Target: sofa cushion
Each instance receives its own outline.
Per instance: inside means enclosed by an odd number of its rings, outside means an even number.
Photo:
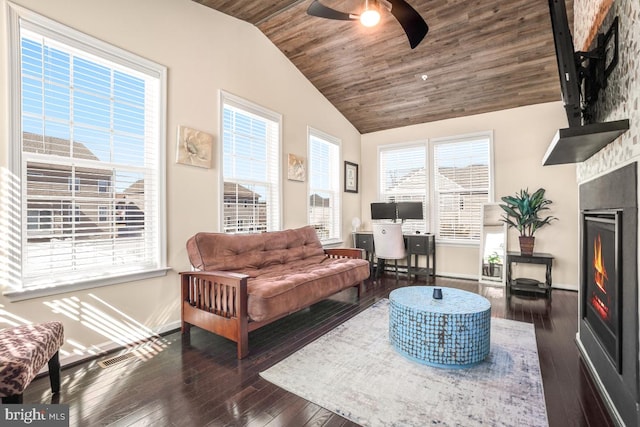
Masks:
[[[273,265],[284,264],[294,261],[307,259],[313,257],[323,257],[324,251],[313,226],[306,226],[301,228],[274,232],[237,235],[221,233],[198,233],[189,239],[187,243],[187,251],[191,264],[197,269],[207,271],[215,270],[226,271],[241,271],[266,268]]]
[[[271,268],[263,271],[264,274],[248,279],[248,311],[250,319],[254,321],[264,321],[285,314],[289,314],[297,311],[364,280],[370,276],[369,262],[363,259],[343,258],[338,259],[325,257],[320,263],[306,262],[296,262],[294,266],[288,264],[279,268]]]

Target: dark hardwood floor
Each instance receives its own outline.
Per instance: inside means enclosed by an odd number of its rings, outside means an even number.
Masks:
[[[259,373],[389,294],[391,289],[408,284],[388,277],[374,283],[367,282],[367,291],[358,299],[353,288],[251,333],[249,357],[238,362],[234,343],[194,327],[189,338],[177,332],[159,337],[153,343],[137,348],[139,356],[103,369],[94,359],[62,370],[62,393],[51,396],[47,377],[38,378],[26,389],[24,403],[64,403],[70,405],[70,424],[76,426],[119,425],[188,426],[352,426],[356,425],[327,410],[274,386],[261,378]],[[436,284],[480,293],[492,302],[492,316],[528,322],[535,325],[546,404],[550,426],[609,426],[613,425],[579,355],[574,341],[577,328],[577,292],[554,290],[551,309],[541,300],[513,297],[508,307],[502,289],[468,281],[438,278]],[[118,355],[114,353],[100,359]]]

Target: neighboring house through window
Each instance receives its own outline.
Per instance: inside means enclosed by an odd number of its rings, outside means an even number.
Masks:
[[[222,230],[227,233],[248,233],[281,230],[281,201],[280,178],[281,157],[280,150],[281,115],[270,111],[226,92],[222,92],[221,97],[222,124],[223,194]]]
[[[403,225],[403,231],[408,234],[416,231],[429,232],[429,225],[427,212],[429,212],[428,196],[427,161],[427,142],[413,144],[386,146],[381,147],[379,151],[379,187],[380,201],[391,202],[413,201],[423,203],[423,220],[406,220]]]
[[[491,150],[492,138],[490,133],[483,133],[466,136],[432,140],[434,183],[434,204],[438,236],[441,241],[464,242],[479,242],[481,233],[481,219],[482,205],[493,200],[492,187],[492,171]]]
[[[139,278],[165,274],[164,216],[164,109],[166,68],[88,36],[15,5],[9,5],[11,50],[11,85],[17,96],[11,107],[11,121],[14,126],[10,148],[12,174],[21,178],[19,204],[14,210],[23,235],[15,249],[21,268],[10,272],[12,285],[8,297],[17,294],[38,296],[37,292],[54,293],[98,285],[128,281],[134,275]],[[124,234],[120,230],[128,225],[116,222],[118,201],[123,201],[143,213],[136,218],[136,233]]]
[[[309,147],[308,151],[309,155],[309,215],[308,222],[315,228],[320,239],[325,244],[341,240],[340,159],[340,140],[317,130],[310,128],[308,132]]]
[[[443,138],[412,144],[398,144],[380,147],[379,152],[379,201],[423,201],[425,221],[407,220],[402,227],[405,232],[424,231],[435,233],[439,240],[458,243],[479,243],[481,224],[481,208],[483,204],[493,200],[492,184],[492,136],[490,132],[457,137]],[[429,223],[434,228],[430,231]]]

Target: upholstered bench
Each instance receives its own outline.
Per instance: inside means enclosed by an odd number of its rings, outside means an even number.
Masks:
[[[0,331],[0,395],[3,403],[22,403],[24,390],[47,362],[52,392],[57,393],[60,389],[60,366],[58,352],[64,341],[62,323],[56,321],[8,328]]]

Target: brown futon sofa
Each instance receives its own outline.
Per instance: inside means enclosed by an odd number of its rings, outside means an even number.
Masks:
[[[358,295],[370,271],[368,261],[364,260],[360,249],[323,249],[314,228],[308,226],[297,229],[253,234],[198,233],[187,241],[187,250],[190,261],[196,271],[181,272],[182,324],[182,333],[188,333],[191,324],[237,342],[237,358],[244,358],[248,353],[248,333],[273,321],[311,305],[349,287],[358,287]]]

